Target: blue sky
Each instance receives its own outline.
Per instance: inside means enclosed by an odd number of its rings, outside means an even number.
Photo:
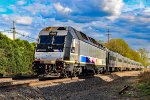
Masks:
[[[131,47],[134,49],[143,48],[150,49],[150,44],[149,46],[150,40],[150,0],[0,0],[0,30],[7,30],[11,28],[12,26],[12,22],[14,19],[16,23],[16,27],[18,32],[23,33],[30,36],[31,37],[37,38],[38,34],[39,31],[43,28],[47,26],[71,26],[77,29],[98,40],[106,41],[107,39],[107,29],[109,29],[111,34],[111,38],[123,38],[129,45]],[[16,36],[19,38],[24,39],[28,39],[29,41],[33,41],[21,36]],[[10,33],[4,33],[7,35],[11,38],[12,38],[12,34]]]

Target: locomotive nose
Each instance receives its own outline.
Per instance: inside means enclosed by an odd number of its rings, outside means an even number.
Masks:
[[[53,62],[59,59],[60,60],[64,59],[63,58],[63,52],[49,52],[51,53],[43,52],[36,52],[35,55],[35,60],[41,59],[39,60],[45,62],[46,62],[50,61],[48,62]]]

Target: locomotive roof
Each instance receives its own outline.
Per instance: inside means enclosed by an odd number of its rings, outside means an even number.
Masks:
[[[73,32],[69,32],[73,35],[74,38],[78,38],[78,39],[93,45],[95,46],[106,50],[106,47],[105,47],[100,43],[93,38],[89,36],[88,36],[84,33],[80,31],[78,31],[75,29],[71,27],[68,27],[68,30]]]

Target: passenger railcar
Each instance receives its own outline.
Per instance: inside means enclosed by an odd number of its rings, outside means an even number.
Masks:
[[[40,31],[37,45],[36,45],[34,62],[32,67],[34,71],[35,72],[40,76],[59,76],[66,77],[69,75],[75,75],[73,76],[79,75],[92,74],[109,71],[114,71],[131,70],[140,69],[143,67],[141,63],[136,62],[119,54],[109,50],[105,47],[103,46],[94,39],[88,36],[82,32],[78,31],[71,27],[46,27]]]
[[[117,53],[112,51],[108,51],[109,53],[109,63],[107,65],[109,69],[109,71],[120,71],[129,70],[127,71],[132,70],[138,70],[144,67],[143,65],[142,67],[142,64],[133,60],[132,60]]]

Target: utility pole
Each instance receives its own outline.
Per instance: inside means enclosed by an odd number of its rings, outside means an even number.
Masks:
[[[13,20],[13,26],[12,30],[13,36],[13,40],[15,40],[16,30],[15,26],[15,22]]]
[[[108,42],[107,40],[108,50],[110,47],[110,32],[108,28],[107,34]]]
[[[14,34],[13,35],[13,40],[17,39],[16,38],[16,34],[20,35],[27,38],[34,40],[37,40],[35,38],[28,36],[24,34],[20,33],[16,31],[15,22],[14,20],[13,23],[13,27],[9,30],[0,31],[1,32],[6,32]]]

